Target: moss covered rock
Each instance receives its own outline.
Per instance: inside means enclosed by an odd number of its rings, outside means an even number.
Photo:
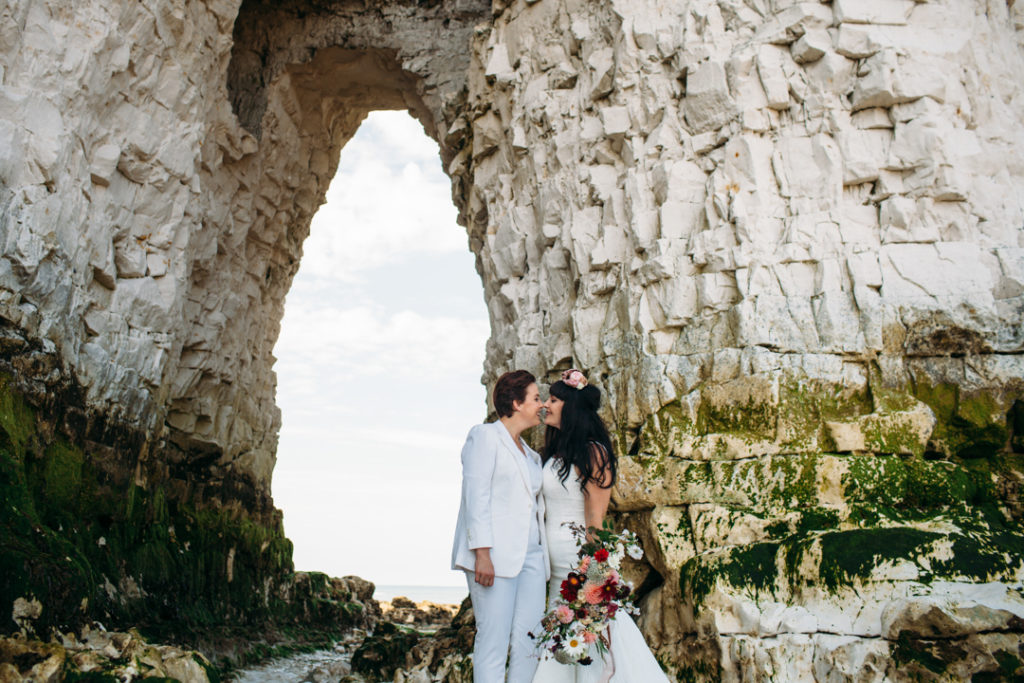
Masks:
[[[373,634],[364,641],[352,656],[352,667],[354,672],[370,677],[374,680],[390,680],[397,669],[407,666],[407,655],[422,637],[414,630],[400,627],[388,622],[382,622],[377,627]]]
[[[4,605],[2,630],[46,634],[52,629],[71,631],[95,619],[109,625],[140,626],[159,638],[192,637],[206,630],[239,625],[298,624],[340,630],[354,624],[372,624],[376,616],[372,585],[355,578],[341,579],[292,572],[292,543],[284,536],[279,514],[249,513],[237,507],[225,507],[188,490],[187,481],[158,472],[147,477],[144,454],[93,440],[66,428],[66,420],[30,405],[4,376],[0,375],[0,547],[0,605]],[[37,604],[39,609],[17,612],[15,604]]]
[[[1024,480],[1024,459],[1014,435],[1024,429],[1024,382],[1011,378],[998,388],[968,390],[952,373],[964,364],[955,361],[914,366],[902,376],[887,367],[858,376],[849,384],[777,373],[712,383],[713,376],[649,417],[640,429],[631,454],[621,457],[620,479],[612,496],[621,521],[640,533],[647,550],[648,573],[638,568],[633,575],[667,582],[647,593],[646,633],[661,655],[688,680],[714,680],[730,671],[788,671],[801,656],[814,670],[859,673],[870,667],[898,680],[918,676],[939,636],[962,642],[937,656],[946,671],[985,676],[1001,670],[996,649],[980,636],[988,631],[1004,632],[1024,645],[1024,594],[1024,529],[1020,491]],[[913,631],[913,639],[889,628],[907,600],[934,598],[936,632]],[[687,664],[696,661],[668,632],[690,632],[704,650],[720,654],[702,659],[702,674]],[[913,640],[923,660],[893,666],[897,653],[910,654]],[[1001,618],[964,618],[990,609]],[[952,673],[935,674],[936,680],[956,680]]]

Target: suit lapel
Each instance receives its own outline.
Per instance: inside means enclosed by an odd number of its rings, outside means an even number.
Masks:
[[[513,458],[523,484],[529,493],[530,489],[529,476],[527,468],[526,457],[530,457],[530,449],[526,447],[527,450],[526,455],[520,451],[508,430],[500,421],[494,423],[500,434],[500,438],[509,456]]]

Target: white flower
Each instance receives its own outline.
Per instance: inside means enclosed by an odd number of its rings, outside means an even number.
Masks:
[[[644,553],[642,549],[639,545],[635,544],[631,544],[627,547],[626,551],[632,559],[638,560],[642,558]]]
[[[620,569],[621,562],[624,556],[622,552],[616,550],[616,552],[610,554],[608,559],[608,563],[613,569],[618,570]]]
[[[576,660],[582,659],[586,654],[588,647],[583,640],[579,633],[573,633],[564,639],[562,643],[565,651],[571,657]]]

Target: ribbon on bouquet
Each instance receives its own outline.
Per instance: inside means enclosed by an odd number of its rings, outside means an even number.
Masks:
[[[611,626],[609,625],[607,632],[607,640],[608,644],[607,651],[607,656],[604,660],[604,665],[602,673],[598,683],[609,683],[615,672],[614,654],[612,649]]]

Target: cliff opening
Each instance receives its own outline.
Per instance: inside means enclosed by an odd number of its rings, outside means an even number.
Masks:
[[[297,569],[323,571],[336,576],[356,574],[384,585],[453,585],[459,577],[446,570],[449,538],[458,499],[460,437],[484,415],[484,391],[479,381],[488,329],[480,282],[448,194],[435,143],[424,134],[421,125],[401,111],[372,112],[343,151],[325,203],[313,219],[302,262],[287,296],[281,334],[276,346],[277,400],[283,416],[273,483],[274,502],[284,513],[285,531],[295,545],[294,559]],[[411,555],[421,559],[412,566],[405,560]]]
[[[473,271],[465,230],[456,226],[456,212],[466,210],[460,182],[443,175],[468,141],[449,132],[464,102],[473,28],[491,12],[487,2],[375,3],[244,0],[235,19],[226,82],[231,108],[255,152],[225,166],[245,189],[230,211],[252,225],[244,245],[248,271],[258,279],[259,292],[234,334],[218,331],[233,355],[252,355],[256,367],[276,362],[269,349],[277,342],[277,397],[251,411],[252,401],[244,401],[232,421],[252,412],[252,443],[220,438],[216,416],[204,422],[180,421],[179,436],[191,451],[194,442],[212,438],[227,443],[228,476],[248,479],[269,495],[273,470],[275,505],[285,509],[287,529],[297,543],[296,564],[337,574],[358,572],[377,581],[409,583],[413,580],[338,561],[369,554],[359,547],[393,533],[425,541],[452,524],[437,501],[458,498],[434,491],[421,507],[436,511],[413,521],[407,516],[393,528],[344,522],[366,509],[412,506],[432,480],[430,459],[409,454],[450,455],[443,466],[457,466],[458,439],[484,412],[483,389],[478,385],[487,330],[479,277]],[[359,209],[374,202],[400,212],[374,226],[336,206]],[[231,254],[224,253],[193,275],[198,289],[210,291]],[[427,193],[411,196],[400,187],[408,172],[420,173],[429,164],[432,175]],[[417,229],[440,202],[447,212],[444,232]],[[355,136],[358,128],[391,148],[373,156]],[[196,413],[194,399],[185,394],[171,404],[185,413]],[[320,359],[315,369],[296,370],[300,360]],[[291,334],[298,350],[292,360],[286,354]],[[345,159],[361,153],[365,157],[347,169]],[[289,402],[303,392],[312,399],[299,405]],[[395,507],[382,503],[380,491],[399,502]],[[289,509],[289,485],[300,508]],[[244,340],[266,339],[258,350]],[[312,490],[325,486],[318,504]],[[383,566],[401,566],[397,556]],[[452,374],[465,383],[454,389]],[[443,575],[423,582],[451,581]],[[223,384],[215,375],[202,380]]]
[[[299,267],[310,224],[337,169],[340,152],[371,110],[408,110],[435,142],[445,169],[467,142],[448,133],[464,102],[472,28],[486,10],[473,3],[395,4],[367,7],[363,2],[269,3],[252,0],[242,3],[233,28],[233,45],[223,78],[237,127],[225,131],[226,143],[208,153],[206,185],[215,191],[212,223],[218,230],[206,232],[191,272],[186,317],[194,327],[167,390],[169,438],[188,461],[194,453],[217,453],[216,467],[206,468],[212,482],[240,482],[254,491],[249,509],[267,504],[281,415],[274,401],[273,348],[280,328],[284,298]],[[443,192],[464,212],[464,183],[456,182]]]

